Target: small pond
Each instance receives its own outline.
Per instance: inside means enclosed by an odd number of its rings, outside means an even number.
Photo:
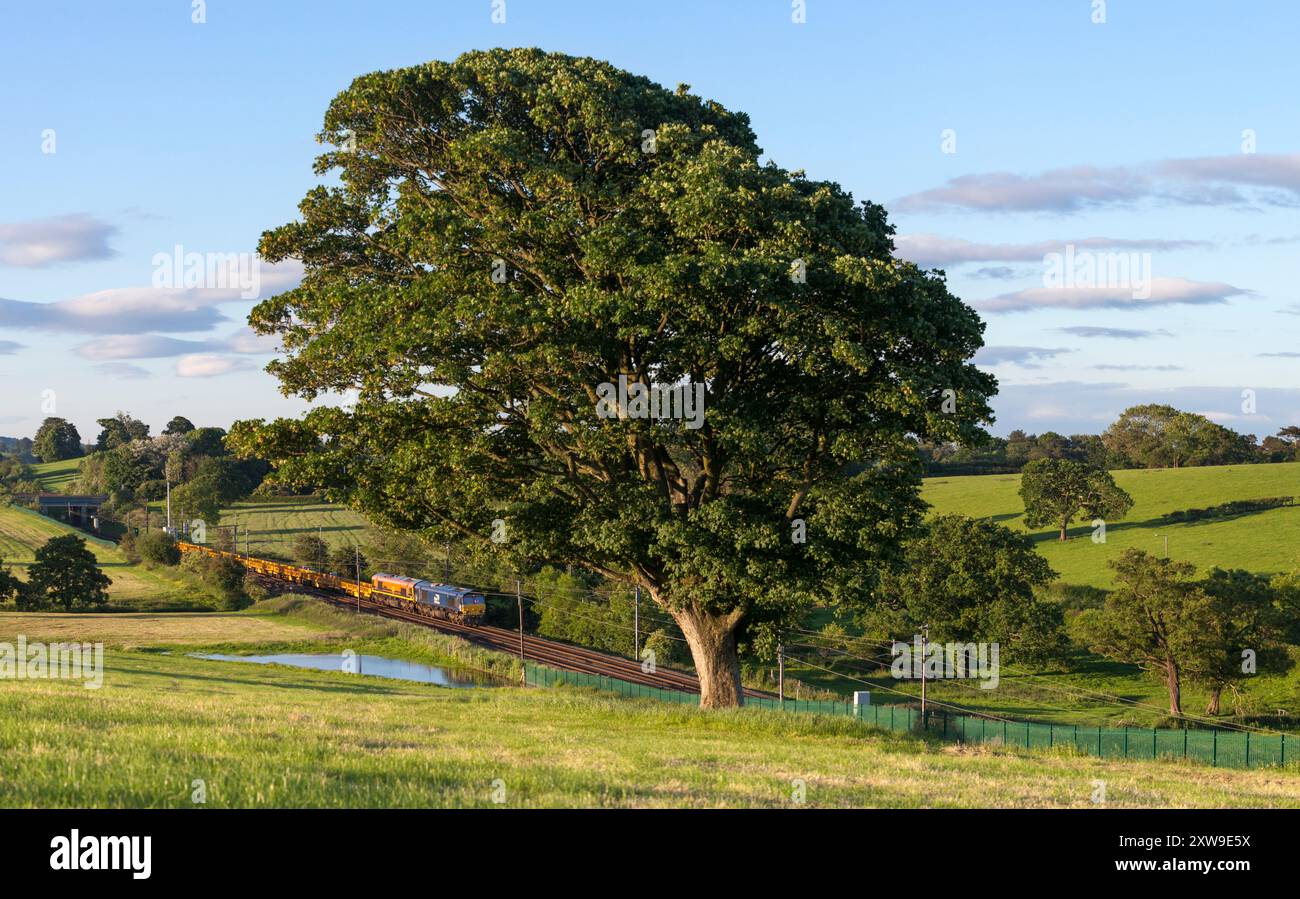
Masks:
[[[265,664],[276,664],[318,670],[342,671],[379,677],[433,684],[455,688],[492,686],[496,683],[491,678],[470,672],[379,656],[352,653],[342,654],[285,653],[260,655],[240,655],[213,653],[192,653],[193,657],[208,660]]]

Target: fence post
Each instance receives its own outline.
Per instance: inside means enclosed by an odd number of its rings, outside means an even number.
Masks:
[[[1103,757],[1102,744],[1102,730],[1101,726],[1098,726],[1097,741],[1097,753],[1099,758]]]
[[[1003,745],[1005,746],[1009,744],[1008,735],[1008,722],[1004,719],[1003,726],[1003,732],[1004,730],[1003,739]]]
[[[1129,728],[1126,724],[1124,728],[1124,756],[1127,760],[1129,753]]]
[[[1154,761],[1158,756],[1157,728],[1153,727],[1153,742],[1152,744],[1153,748],[1153,752],[1152,757]]]
[[[1212,749],[1212,766],[1217,766],[1217,729],[1212,731],[1213,742]]]
[[[1186,759],[1188,755],[1188,728],[1185,722],[1184,731],[1184,759]]]
[[[1026,721],[1025,726],[1025,747],[1029,749],[1030,743],[1030,723]]]
[[[1248,769],[1250,766],[1250,731],[1245,731],[1245,765]]]
[[[1054,725],[1049,723],[1049,748],[1054,748]]]

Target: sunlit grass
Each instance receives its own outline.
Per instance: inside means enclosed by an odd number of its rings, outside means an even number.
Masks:
[[[111,652],[102,690],[88,690],[74,682],[0,681],[0,804],[7,806],[190,806],[196,780],[203,780],[208,806],[494,806],[494,793],[508,806],[792,806],[801,782],[807,806],[1058,806],[1093,807],[1094,780],[1106,781],[1107,806],[1300,806],[1300,776],[1290,772],[1219,770],[1176,763],[1124,763],[1071,755],[953,747],[868,729],[854,722],[757,711],[718,713],[578,691],[516,688],[452,689],[337,673],[200,661],[185,656]]]

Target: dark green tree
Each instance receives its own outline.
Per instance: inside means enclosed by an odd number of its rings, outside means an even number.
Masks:
[[[1117,587],[1108,596],[1103,608],[1082,611],[1076,622],[1085,642],[1094,651],[1114,660],[1131,663],[1158,675],[1168,689],[1170,715],[1181,716],[1181,684],[1185,672],[1214,649],[1213,616],[1210,599],[1193,580],[1196,570],[1192,564],[1154,557],[1144,551],[1130,548],[1109,564],[1116,570]]]
[[[80,435],[76,427],[65,419],[56,417],[47,417],[36,433],[32,446],[32,452],[43,462],[53,462],[78,457],[83,454]]]
[[[326,566],[329,571],[343,578],[367,580],[370,576],[372,571],[369,561],[364,553],[352,545],[340,545],[329,551]],[[429,572],[424,576],[432,576],[434,572]]]
[[[1039,661],[1058,655],[1064,646],[1063,621],[1060,606],[1036,594],[1057,576],[1048,564],[1034,549],[1032,539],[989,521],[945,514],[928,521],[923,534],[907,542],[902,565],[882,575],[877,593],[878,605],[864,619],[869,629],[890,638],[909,639],[928,624],[931,638],[940,642],[967,641],[997,642],[1020,659]]]
[[[279,335],[287,354],[269,366],[289,395],[355,390],[354,406],[313,409],[301,421],[241,422],[231,432],[234,447],[275,464],[281,482],[319,488],[390,526],[418,532],[435,546],[452,539],[525,565],[574,566],[642,587],[645,597],[673,616],[690,644],[706,707],[741,703],[739,650],[747,645],[765,654],[813,602],[857,608],[869,602],[878,571],[921,515],[913,440],[979,442],[995,381],[967,362],[983,341],[980,318],[948,291],[941,276],[897,259],[883,207],[855,201],[840,187],[764,161],[747,117],[678,88],[675,92],[597,60],[519,49],[467,53],[459,59],[361,76],[330,105],[320,139],[331,146],[315,167],[337,181],[311,190],[300,205],[301,219],[263,234],[259,251],[268,262],[300,258],[306,271],[301,286],[259,304],[249,319],[259,333]]]
[[[319,570],[325,567],[329,556],[329,548],[327,543],[316,535],[303,533],[296,536],[291,545],[291,556],[293,560],[302,566]]]
[[[96,451],[110,450],[123,446],[137,440],[146,439],[149,435],[149,428],[147,424],[119,411],[114,417],[96,420],[103,430],[98,436],[95,447]]]
[[[5,564],[3,558],[0,558],[0,603],[5,603],[15,600],[25,588],[23,582],[19,580]]]
[[[178,435],[187,434],[195,430],[195,427],[190,420],[182,416],[175,416],[167,424],[162,433],[165,435]]]
[[[1116,485],[1109,472],[1084,463],[1054,458],[1041,458],[1029,462],[1023,466],[1019,493],[1025,506],[1025,522],[1031,529],[1051,524],[1059,527],[1059,540],[1066,541],[1069,524],[1081,514],[1088,519],[1122,519],[1134,503],[1131,496]]]
[[[34,561],[28,569],[28,588],[38,608],[50,603],[70,612],[75,607],[86,607],[102,605],[108,601],[107,589],[113,581],[99,569],[95,556],[87,547],[85,540],[72,533],[51,538],[34,553]]]
[[[1278,603],[1278,596],[1267,577],[1239,569],[1225,570],[1215,567],[1199,586],[1209,599],[1207,627],[1202,651],[1187,663],[1188,676],[1210,689],[1207,715],[1219,715],[1223,689],[1231,688],[1257,674],[1286,672],[1294,665],[1286,645],[1287,613]]]

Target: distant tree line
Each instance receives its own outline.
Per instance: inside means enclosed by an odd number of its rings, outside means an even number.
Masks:
[[[151,436],[148,425],[120,411],[116,416],[98,420],[101,429],[93,448],[82,463],[76,489],[88,493],[109,494],[111,507],[120,508],[165,499],[170,484],[173,509],[215,525],[219,520],[221,508],[254,492],[270,469],[262,460],[233,458],[225,449],[225,429],[210,427],[197,427],[184,417],[175,416],[158,436]]]
[[[954,443],[918,443],[917,452],[929,474],[979,474],[1020,472],[1028,462],[1044,459],[1064,459],[1103,469],[1170,468],[1193,466],[1284,462],[1300,461],[1300,427],[1288,426],[1258,442],[1255,435],[1238,433],[1199,414],[1181,411],[1169,405],[1147,404],[1130,407],[1102,434],[1063,435],[1052,431],[1036,434],[1014,429],[1006,438],[993,437],[979,446],[965,446]]]

